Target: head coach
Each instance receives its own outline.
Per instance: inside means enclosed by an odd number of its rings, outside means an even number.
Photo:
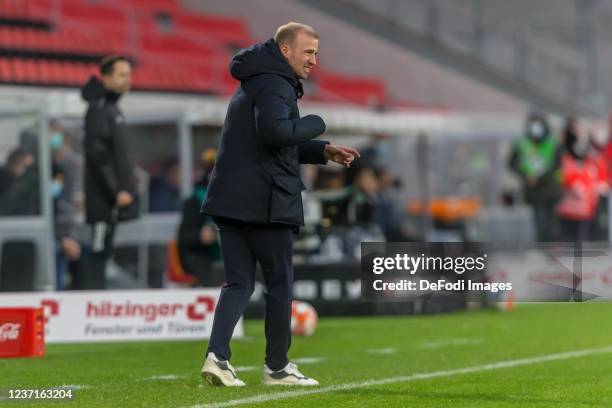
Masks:
[[[318,35],[311,26],[292,22],[278,28],[274,38],[239,51],[230,62],[231,75],[241,82],[230,102],[223,127],[217,157],[202,212],[211,216],[219,227],[226,279],[215,313],[213,326],[202,374],[206,381],[214,385],[243,386],[229,362],[231,355],[229,344],[235,327],[254,289],[256,262],[260,263],[266,287],[265,312],[266,355],[262,375],[262,383],[270,385],[318,385],[317,381],[302,374],[287,356],[291,341],[290,327],[293,275],[292,257],[293,233],[304,222],[301,193],[305,188],[300,178],[300,164],[325,164],[330,160],[348,166],[359,155],[356,150],[313,139],[325,132],[325,122],[317,115],[300,116],[297,103],[303,94],[302,80],[307,78],[318,61]]]

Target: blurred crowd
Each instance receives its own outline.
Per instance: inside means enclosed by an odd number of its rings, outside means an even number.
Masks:
[[[509,206],[522,202],[532,208],[536,241],[606,241],[608,232],[608,197],[611,179],[612,148],[607,121],[567,118],[561,129],[555,131],[545,115],[533,113],[526,118],[523,134],[512,143],[508,164],[511,171],[517,175],[521,185],[520,194],[505,195],[505,204]],[[305,166],[303,177],[308,189],[304,194],[304,210],[306,223],[295,240],[295,256],[319,262],[358,259],[362,241],[416,241],[424,239],[420,230],[416,234],[410,208],[401,194],[401,182],[391,167],[394,152],[393,137],[375,133],[363,146],[358,146],[362,156],[349,168],[338,166]],[[177,157],[168,157],[142,166],[151,177],[145,177],[144,206],[148,213],[180,213],[180,221],[175,238],[162,251],[165,255],[154,259],[171,270],[180,270],[190,284],[210,284],[208,272],[213,262],[221,260],[217,229],[211,219],[200,214],[200,207],[206,195],[209,177],[214,166],[216,150],[208,147],[195,158],[193,194],[185,199],[181,199],[181,167]],[[82,232],[84,202],[83,187],[83,158],[79,130],[51,120],[48,129],[48,146],[51,152],[49,193],[53,202],[56,280],[58,289],[79,289],[84,270],[83,261],[89,251],[87,238]],[[21,132],[17,146],[6,154],[4,164],[0,169],[0,215],[13,217],[41,214],[38,132],[32,127]],[[12,241],[11,254],[25,259],[33,258],[33,246]],[[2,269],[12,267],[3,261]]]
[[[358,256],[361,240],[406,240],[410,238],[402,226],[403,205],[398,198],[400,183],[387,166],[392,152],[391,138],[385,135],[373,135],[369,144],[361,147],[362,158],[352,167],[333,166],[329,168],[312,166],[304,172],[310,188],[305,198],[306,225],[296,239],[296,253],[328,260]],[[195,161],[193,194],[185,200],[181,200],[181,168],[177,157],[171,157],[150,163],[145,170],[151,177],[147,179],[145,207],[148,213],[180,213],[180,223],[175,239],[168,244],[168,253],[176,252],[179,261],[174,267],[193,278],[194,283],[206,284],[210,264],[221,259],[217,230],[211,219],[200,214],[200,207],[205,197],[209,178],[214,165],[216,152],[213,147],[201,152]],[[51,152],[50,184],[48,194],[52,197],[54,223],[56,280],[58,289],[80,289],[84,270],[84,260],[90,252],[88,235],[83,232],[84,206],[83,181],[84,163],[80,130],[54,120],[49,123],[47,144]],[[35,126],[21,132],[17,146],[6,155],[4,165],[0,167],[0,215],[12,217],[37,215],[41,214],[38,130]],[[20,257],[34,259],[34,247],[11,242],[11,251]],[[172,267],[162,256],[162,261]]]
[[[608,198],[612,174],[610,167],[612,160],[612,146],[610,142],[610,131],[607,121],[566,118],[564,125],[560,132],[554,132],[545,116],[540,114],[532,114],[526,119],[524,134],[514,142],[509,161],[510,168],[521,180],[523,201],[532,208],[537,242],[562,241],[607,241],[608,217]]]

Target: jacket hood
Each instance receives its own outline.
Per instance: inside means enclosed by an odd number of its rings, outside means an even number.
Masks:
[[[255,44],[251,47],[240,50],[233,58],[229,67],[231,75],[236,79],[242,82],[260,74],[273,74],[281,76],[289,82],[296,90],[298,94],[298,98],[302,96],[303,92],[302,83],[287,61],[282,55],[278,46],[272,38],[266,41],[267,42]]]
[[[101,81],[97,76],[93,75],[88,81],[81,89],[81,95],[84,100],[90,103],[103,97],[107,96],[109,100],[116,102],[120,97],[121,95],[106,89]]]

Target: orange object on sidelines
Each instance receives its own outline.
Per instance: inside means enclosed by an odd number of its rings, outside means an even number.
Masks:
[[[168,258],[168,263],[167,276],[170,281],[175,283],[184,284],[190,286],[194,285],[198,283],[198,279],[194,276],[186,273],[182,267],[180,260],[178,249],[178,244],[176,240],[171,240],[168,244],[167,248]]]
[[[474,197],[446,197],[442,198],[435,198],[430,201],[427,207],[427,211],[433,218],[448,222],[451,222],[466,219],[475,216],[480,209],[481,205],[480,200]],[[407,204],[407,212],[412,215],[421,215],[423,212],[423,203],[419,200],[410,200]]]
[[[45,355],[44,324],[44,312],[43,308],[29,308],[22,307],[18,308],[0,308],[0,358],[19,357],[38,357]]]

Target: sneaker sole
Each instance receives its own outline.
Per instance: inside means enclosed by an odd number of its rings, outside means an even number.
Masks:
[[[201,375],[205,382],[210,385],[215,386],[225,386],[220,378],[216,375],[210,372],[201,372]]]
[[[213,386],[236,387],[244,386],[246,384],[226,384],[220,374],[215,372],[215,367],[204,368],[200,373],[202,377],[206,383]]]

